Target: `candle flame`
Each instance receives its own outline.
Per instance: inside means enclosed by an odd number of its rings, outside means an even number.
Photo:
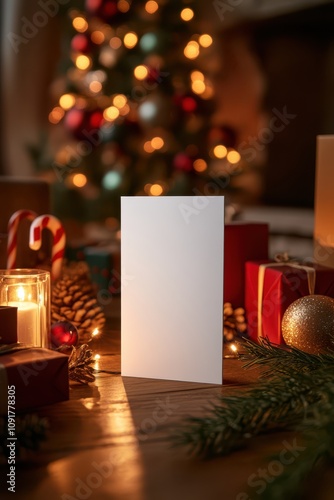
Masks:
[[[94,357],[94,358],[97,362],[100,358],[100,355],[98,354],[97,353]]]
[[[21,285],[17,290],[17,294],[18,300],[23,301],[25,300],[25,292],[23,287]]]

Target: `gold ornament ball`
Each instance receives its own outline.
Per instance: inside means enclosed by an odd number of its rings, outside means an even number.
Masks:
[[[334,347],[331,339],[330,334],[334,335],[334,299],[321,295],[309,295],[296,300],[288,307],[283,316],[282,321],[282,333],[284,340],[288,345],[293,346],[308,353],[317,354]]]

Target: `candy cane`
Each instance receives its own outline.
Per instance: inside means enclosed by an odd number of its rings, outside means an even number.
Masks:
[[[47,214],[48,215],[42,215],[36,218],[31,225],[30,230],[30,236],[29,245],[32,250],[37,250],[41,247],[42,239],[42,230],[45,228],[49,229],[53,235],[53,240],[51,264],[51,278],[54,280],[60,277],[63,259],[65,251],[66,238],[64,229],[60,221],[55,216]]]
[[[38,216],[34,211],[26,209],[22,209],[17,211],[13,213],[9,220],[8,225],[8,233],[7,256],[7,269],[12,269],[16,268],[17,250],[17,242],[18,228],[21,221],[25,219],[32,221]]]

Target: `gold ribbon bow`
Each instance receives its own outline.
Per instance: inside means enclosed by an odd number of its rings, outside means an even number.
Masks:
[[[258,337],[262,337],[262,308],[263,302],[264,282],[265,272],[267,268],[272,268],[284,265],[285,264],[300,269],[305,270],[307,274],[309,294],[313,295],[315,290],[316,274],[315,269],[309,266],[304,266],[298,263],[296,259],[289,256],[288,252],[284,252],[279,254],[276,254],[274,263],[261,264],[259,267],[258,282],[258,309],[257,313],[258,319]]]

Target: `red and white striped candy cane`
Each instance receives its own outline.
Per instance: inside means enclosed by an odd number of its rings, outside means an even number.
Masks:
[[[13,269],[17,266],[16,262],[17,256],[17,242],[18,228],[21,221],[25,219],[32,221],[38,216],[34,211],[27,209],[21,209],[12,214],[9,220],[8,225],[8,233],[7,256],[7,269]]]
[[[52,215],[46,214],[38,217],[34,220],[30,228],[30,236],[29,245],[32,250],[37,250],[41,247],[42,239],[42,230],[45,228],[49,229],[53,235],[52,255],[51,262],[51,278],[54,280],[58,279],[61,275],[62,263],[65,251],[66,238],[63,226],[59,219]]]

